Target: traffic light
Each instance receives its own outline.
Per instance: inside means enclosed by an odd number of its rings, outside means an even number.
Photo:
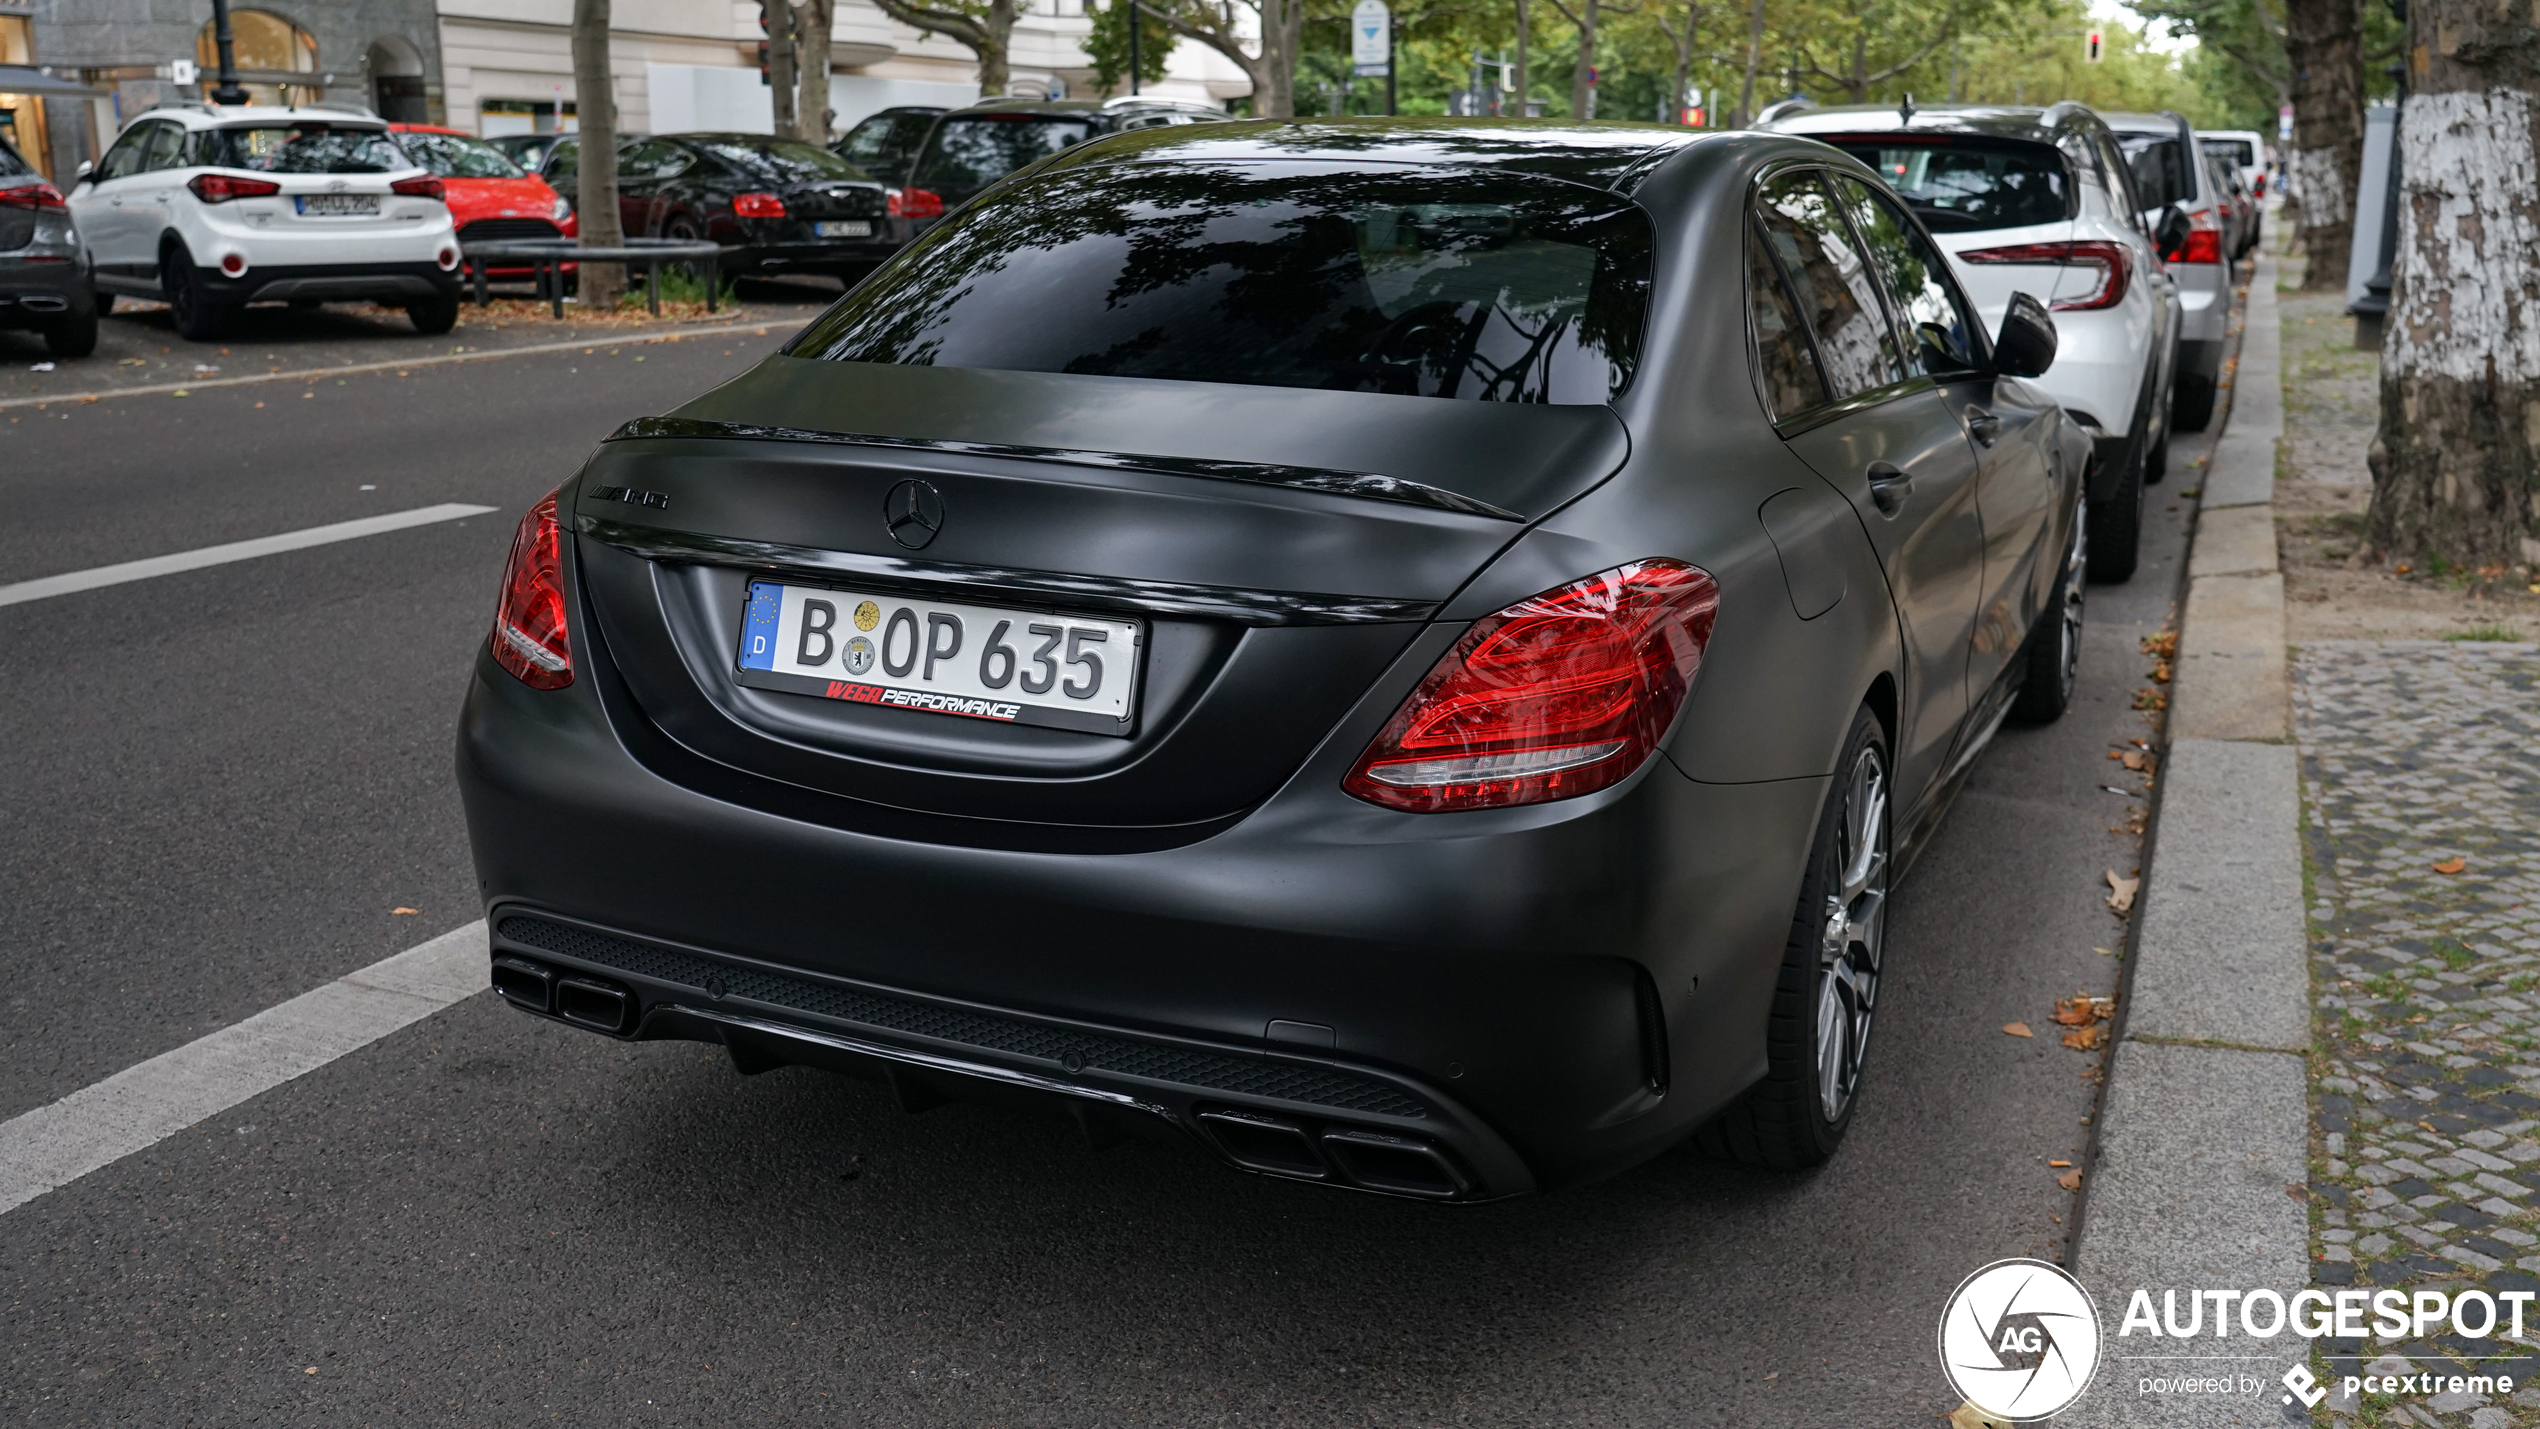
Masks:
[[[2104,33],[2099,30],[2088,30],[2085,35],[2085,58],[2088,63],[2101,63],[2104,55]]]
[[[762,87],[772,87],[770,49],[770,41],[763,37],[757,44],[758,73]],[[764,36],[768,31],[768,23],[764,7],[762,7],[759,18],[759,26]]]

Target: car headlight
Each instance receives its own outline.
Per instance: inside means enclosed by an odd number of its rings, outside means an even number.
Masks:
[[[559,194],[554,200],[551,215],[553,221],[560,224],[573,216],[571,201]]]

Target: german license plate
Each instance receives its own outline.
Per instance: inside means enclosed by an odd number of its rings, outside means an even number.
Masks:
[[[380,198],[371,194],[310,194],[295,197],[297,212],[307,216],[376,216],[380,211]]]
[[[1139,622],[1030,610],[942,602],[884,593],[752,581],[737,643],[736,678],[742,685],[916,711],[1125,736],[1131,732],[1143,626]]]
[[[828,220],[816,222],[814,226],[816,235],[822,237],[858,238],[871,237],[873,224],[868,220]]]

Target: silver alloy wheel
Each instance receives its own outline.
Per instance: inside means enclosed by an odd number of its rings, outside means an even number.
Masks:
[[[2059,635],[2060,648],[2057,668],[2062,700],[2068,703],[2076,684],[2086,597],[2088,503],[2086,499],[2076,503],[2073,531],[2062,578],[2062,606]]]
[[[1863,748],[1845,778],[1837,827],[1835,887],[1828,892],[1819,954],[1816,1041],[1819,1089],[1824,1117],[1829,1124],[1841,1121],[1858,1087],[1877,998],[1883,948],[1889,860],[1889,789],[1883,754],[1874,746]]]

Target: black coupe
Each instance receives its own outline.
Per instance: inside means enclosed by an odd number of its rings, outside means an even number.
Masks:
[[[719,1042],[742,1072],[807,1063],[885,1078],[907,1106],[999,1093],[1064,1107],[1097,1139],[1130,1129],[1191,1138],[1252,1172],[1442,1201],[1496,1198],[1619,1170],[1696,1134],[1718,1153],[1785,1168],[1829,1158],[1854,1114],[1882,984],[1886,897],[2000,723],[2055,718],[2071,696],[2082,609],[2084,434],[2030,384],[2055,349],[2043,307],[2016,298],[1998,336],[1982,332],[1928,235],[1858,161],[1802,137],[1520,124],[1299,120],[1126,133],[1052,156],[951,215],[755,369],[670,413],[629,423],[520,524],[496,623],[467,695],[457,757],[501,994],[523,1010],[620,1038]]]

